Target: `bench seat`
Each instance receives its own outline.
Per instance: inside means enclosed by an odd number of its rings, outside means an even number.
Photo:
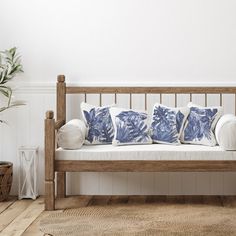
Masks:
[[[77,160],[83,161],[116,160],[177,160],[236,160],[236,151],[224,151],[218,146],[211,147],[199,145],[192,145],[186,144],[176,145],[154,144],[149,145],[133,145],[123,146],[101,145],[83,145],[81,149],[75,150],[64,150],[61,148],[57,148],[55,155],[57,160]]]

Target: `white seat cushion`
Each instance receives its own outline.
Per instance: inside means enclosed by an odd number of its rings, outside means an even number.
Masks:
[[[83,145],[81,149],[75,150],[64,150],[60,148],[56,150],[56,160],[236,160],[236,151],[225,151],[218,146],[210,147],[211,146],[193,145],[186,144],[175,146],[168,145],[162,144],[152,144],[150,145],[143,145],[123,146],[101,145],[97,145],[91,146],[87,145]]]

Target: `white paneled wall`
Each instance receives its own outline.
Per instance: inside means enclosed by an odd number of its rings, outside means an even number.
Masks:
[[[123,172],[119,173],[68,173],[67,194],[99,194],[103,195],[108,194],[120,195],[125,194],[155,194],[164,195],[169,194],[180,195],[185,194],[189,195],[198,194],[220,194],[231,195],[236,194],[236,173],[130,173]],[[39,178],[40,194],[44,194],[44,156],[43,152],[44,138],[44,114],[47,109],[51,109],[55,110],[55,103],[56,99],[54,90],[46,89],[44,94],[43,89],[34,88],[31,92],[18,92],[17,98],[27,101],[27,105],[4,113],[0,118],[8,120],[9,125],[0,125],[0,160],[6,160],[14,162],[14,177],[12,193],[17,194],[18,177],[17,173],[19,164],[17,152],[17,148],[22,145],[39,145],[40,164],[39,165]],[[74,118],[81,117],[79,108],[80,102],[84,100],[84,95],[67,95],[67,120]],[[235,106],[234,102],[235,100],[234,95],[223,95],[223,104],[226,113],[234,113]],[[141,110],[145,109],[144,94],[132,95],[132,108]],[[160,94],[148,94],[147,111],[151,112],[153,104],[160,101]],[[117,105],[128,109],[130,95],[117,95]],[[175,104],[174,95],[167,94],[162,96],[161,100],[165,105],[174,106]],[[182,106],[186,105],[190,98],[189,94],[182,94],[177,96],[177,105]],[[220,99],[219,95],[208,95],[207,100],[209,105],[219,105]],[[113,94],[102,95],[102,101],[104,105],[114,103],[115,98]],[[95,105],[99,105],[99,95],[95,94],[87,95],[87,102],[91,103]],[[204,95],[197,95],[193,94],[192,98],[193,102],[202,105],[206,104]]]

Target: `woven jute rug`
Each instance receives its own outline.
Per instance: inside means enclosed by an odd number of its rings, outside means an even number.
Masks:
[[[40,221],[40,230],[46,234],[44,235],[62,236],[97,235],[95,236],[104,235],[120,236],[123,235],[133,236],[150,235],[192,235],[200,236],[204,235],[215,236],[225,236],[236,235],[236,209],[228,207],[204,205],[168,204],[138,204],[136,205],[118,205],[92,206],[75,209],[69,209],[59,213],[52,213]]]

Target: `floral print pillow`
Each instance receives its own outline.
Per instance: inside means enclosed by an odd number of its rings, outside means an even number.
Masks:
[[[151,144],[152,142],[151,138],[149,134],[148,120],[148,116],[145,112],[141,112],[132,110],[128,110],[120,108],[116,108],[112,107],[110,111],[115,132],[114,138],[112,144],[115,145],[141,144]]]
[[[189,113],[189,108],[187,107],[174,108],[165,106],[161,104],[157,103],[156,103],[153,108],[152,118],[151,123],[151,136],[154,143],[178,144],[180,144],[180,140],[179,140],[184,124],[185,121]]]
[[[82,115],[86,124],[87,128],[87,133],[86,137],[85,144],[111,144],[114,136],[114,130],[109,110],[111,106],[99,107],[94,106],[87,103],[81,102],[81,107]]]
[[[196,144],[200,144],[210,146],[214,146],[217,144],[215,136],[213,131],[218,120],[222,115],[223,113],[223,108],[221,107],[202,107],[189,103],[188,105],[190,108],[190,113],[187,119],[187,121],[185,125],[184,130],[181,136],[181,142],[185,143]]]

